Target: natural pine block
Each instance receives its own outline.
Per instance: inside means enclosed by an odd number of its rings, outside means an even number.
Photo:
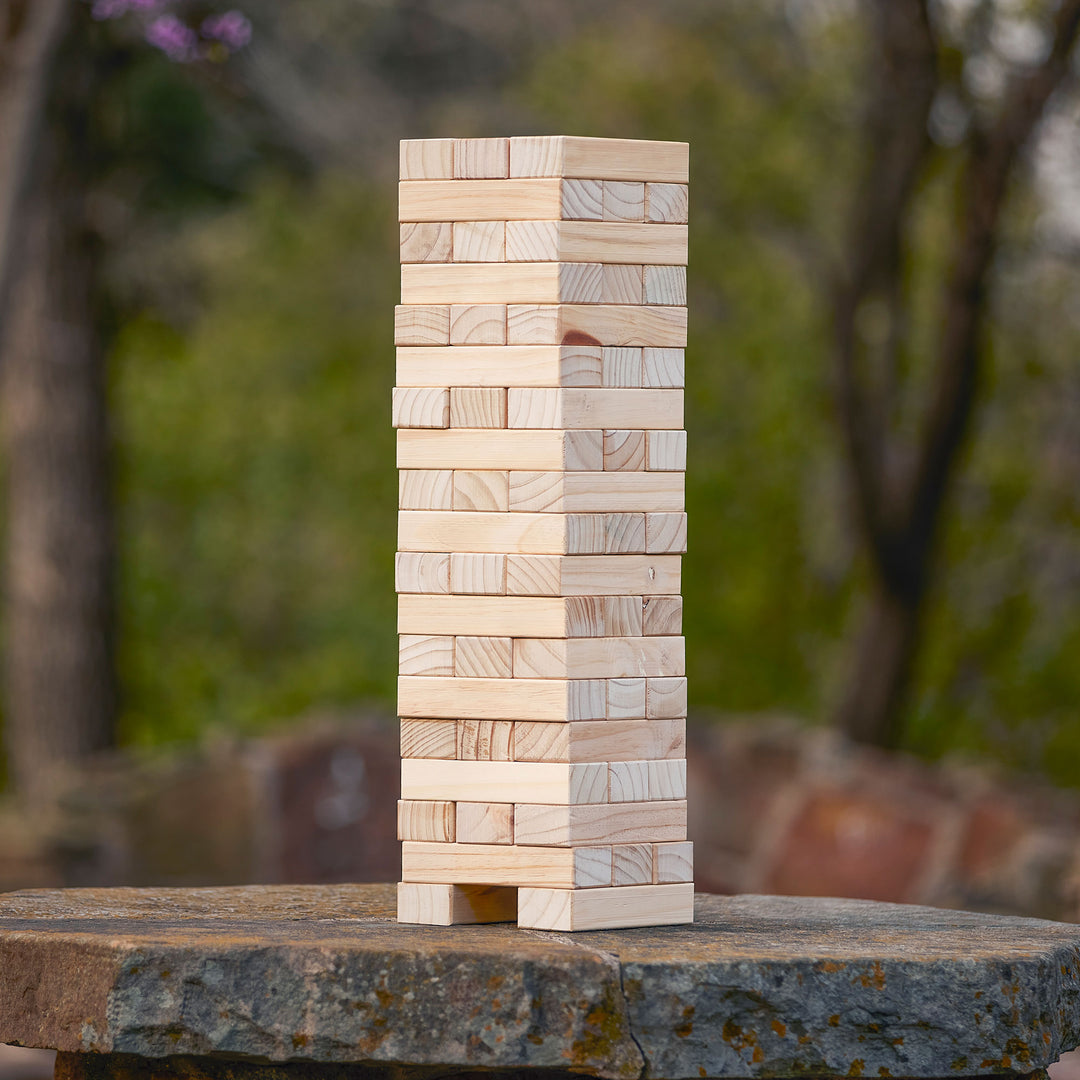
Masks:
[[[608,763],[609,791],[608,802],[615,803],[650,801],[648,761],[621,761]]]
[[[605,718],[607,708],[607,688],[604,680],[555,680],[496,678],[450,678],[402,675],[398,680],[398,714],[434,718],[456,718],[464,716],[480,719],[499,719],[508,718],[562,722]]]
[[[509,471],[479,471],[457,470],[453,474],[452,486],[453,494],[452,509],[482,512],[507,512],[509,508]]]
[[[486,636],[514,636],[526,628],[531,637],[633,636],[642,634],[642,598],[638,596],[576,596],[566,597],[423,595],[403,594],[398,597],[398,633]]]
[[[450,399],[449,426],[453,428],[507,428],[507,390],[503,388],[454,387],[449,390]],[[667,391],[677,393],[682,391]]]
[[[512,639],[508,637],[490,637],[460,636],[455,639],[455,668],[450,674],[460,677],[509,679],[513,677],[512,662]]]
[[[598,179],[578,178],[562,180],[561,194],[560,217],[566,220],[598,221],[602,220],[602,208],[603,181]]]
[[[451,223],[441,222],[429,222],[425,223],[401,223],[400,228],[400,262],[448,262],[452,260],[453,244],[453,229]]]
[[[472,179],[496,179],[509,177],[509,140],[505,138],[485,138],[483,139],[455,139],[453,176],[457,178]]]
[[[502,262],[505,257],[505,235],[506,223],[502,221],[489,221],[485,222],[456,222],[453,226],[453,261],[458,262]]]
[[[455,756],[459,760],[502,761],[513,760],[513,739],[514,721],[457,720],[456,725],[457,736]]]
[[[404,879],[465,884],[494,879],[511,886],[550,885],[576,890],[608,884],[611,872],[611,847],[581,847],[572,849],[523,847],[519,845],[441,844],[406,842],[402,848],[402,875]],[[682,886],[650,886],[650,888],[682,888]]]
[[[514,844],[513,816],[514,808],[512,803],[457,802],[457,811],[456,835],[458,843],[493,844]]]
[[[682,430],[651,430],[647,434],[646,468],[651,471],[686,471],[686,432]]]
[[[601,633],[597,634],[569,634],[564,636],[604,636],[611,637],[638,636],[641,632],[641,596],[570,597],[570,602],[584,605],[598,602],[602,607]]]
[[[512,756],[513,760],[569,762],[604,761],[608,762],[685,757],[685,719],[651,720],[634,719],[572,722],[567,724],[521,721],[514,725]],[[414,756],[437,756],[432,754],[415,754]]]
[[[655,388],[671,387],[680,389],[684,384],[684,350],[680,348],[662,348],[648,347],[643,350],[643,386]]]
[[[687,534],[687,519],[685,513],[675,512],[671,513],[650,513],[646,515],[646,553],[682,553],[686,552]],[[653,474],[674,477],[683,477],[681,473]]]
[[[544,345],[536,346],[471,347],[458,344],[449,347],[404,347],[397,350],[397,384],[404,386],[427,386],[453,383],[465,386],[518,386],[533,387],[588,386],[599,387],[601,383],[601,351],[600,347]],[[500,307],[499,339],[491,344],[500,345],[505,337],[505,308]]]
[[[452,925],[477,924],[516,920],[517,889],[510,887],[399,882],[397,888],[397,922],[404,923],[445,926]]]
[[[563,887],[523,887],[518,890],[518,927],[555,931],[572,931],[686,924],[693,922],[693,884],[677,884],[628,886],[577,890]]]
[[[455,139],[426,139],[424,140],[403,140],[400,144],[399,159],[401,180],[450,180],[454,175],[453,167],[454,159],[453,152]]]
[[[424,720],[402,719],[400,723],[400,757],[405,758],[410,757],[454,760],[456,756],[457,723],[451,720]]]
[[[455,651],[454,638],[450,636],[401,635],[399,641],[399,673],[411,675],[452,676],[455,672]]]
[[[645,514],[576,514],[567,515],[520,513],[511,514],[462,511],[402,511],[398,517],[398,546],[403,551],[467,553],[554,554],[626,554],[645,553]]]
[[[454,594],[503,595],[506,591],[506,556],[502,554],[486,554],[471,552],[464,553],[452,552],[450,556],[450,592]]]
[[[603,303],[628,304],[640,304],[644,301],[643,268],[640,264],[611,264],[603,266],[602,289],[602,299]]]
[[[450,510],[453,506],[453,473],[449,470],[401,470],[398,475],[399,481],[399,509],[422,510]]]
[[[636,471],[646,469],[646,432],[639,430],[609,430],[605,429],[603,433],[604,447],[604,471]]]
[[[397,593],[424,593],[433,594],[450,592],[450,556],[446,553],[397,552],[395,559],[395,587]]]
[[[402,760],[402,798],[416,800],[457,799],[465,791],[471,801],[490,802],[512,802],[516,799],[531,803],[563,806],[604,802],[607,797],[607,766],[603,763],[550,763],[458,760],[450,761],[411,758]]]
[[[469,304],[465,305],[452,305],[449,309],[449,341],[452,346],[472,345],[477,346],[494,346],[505,345],[507,312],[506,305]],[[446,355],[446,370],[455,374],[454,382],[462,382],[461,375],[456,372],[455,360],[457,349]]]
[[[513,669],[517,677],[552,678],[596,678],[625,679],[637,677],[669,677],[685,675],[685,639],[681,637],[617,637],[565,639],[537,638],[518,638],[513,641]]]
[[[606,266],[623,264],[636,265],[640,272],[641,264],[668,265],[686,265],[688,249],[688,231],[685,225],[653,226],[642,224],[605,221],[510,221],[505,224],[506,261],[543,262],[600,262]]]
[[[686,760],[647,761],[649,798],[654,800],[683,799],[687,798],[687,781]]]
[[[654,883],[654,846],[650,844],[625,844],[612,847],[613,865],[612,886],[620,886],[645,885]]]
[[[687,301],[687,289],[686,268],[682,266],[646,265],[643,269],[643,296],[645,304],[668,305],[685,305]]]
[[[646,220],[651,223],[686,223],[688,219],[688,188],[686,184],[646,183],[645,191],[646,203]]]
[[[647,680],[646,714],[648,718],[664,718],[685,717],[687,713],[687,681],[685,677],[677,678],[651,678]]]
[[[412,387],[408,388],[394,387],[392,398],[392,423],[395,428],[445,428],[449,427],[450,411],[450,391],[446,388]]]
[[[687,183],[689,166],[689,145],[685,143],[569,136],[523,136],[510,139],[510,175],[514,177],[602,177],[620,180],[650,180],[679,183]]]
[[[453,843],[455,839],[455,804],[451,801],[420,801],[403,799],[398,801],[398,840],[440,842]]]
[[[602,299],[603,273],[600,263],[547,262],[543,263],[409,263],[401,265],[401,296],[403,304],[577,304],[600,303]]]
[[[449,344],[449,331],[450,307],[443,305],[416,305],[408,306],[400,305],[395,308],[395,344],[403,346],[436,346]]]
[[[526,845],[567,847],[572,845],[628,843],[658,841],[685,841],[687,822],[686,802],[672,802],[569,805],[520,804],[515,805],[515,837],[518,844]]]
[[[509,505],[511,511],[566,513],[597,511],[606,513],[625,512],[681,511],[684,505],[684,481],[682,473],[616,472],[580,473],[511,471],[509,475]]]
[[[617,596],[630,592],[635,594],[674,593],[681,587],[681,560],[679,556],[599,555],[509,555],[506,564],[506,591],[508,595],[533,596]]]
[[[632,554],[644,551],[646,515],[637,513],[614,513],[604,515],[605,531],[605,554]]]
[[[638,388],[643,386],[642,374],[643,370],[642,349],[635,347],[605,347],[602,352],[601,379],[603,387]]]
[[[507,315],[507,343],[512,345],[535,344],[568,344],[685,348],[687,321],[686,308],[623,305],[573,304],[525,304],[510,302]]]
[[[603,187],[603,221],[645,222],[645,184],[640,182],[615,181],[605,179]]]
[[[532,220],[557,219],[562,213],[565,198],[576,199],[580,197],[579,191],[569,196],[565,182],[558,179],[513,179],[496,181],[476,180],[410,180],[399,183],[399,222],[491,220]]]
[[[397,434],[397,466],[401,469],[441,469],[449,463],[462,470],[538,470],[601,471],[603,464],[603,439],[601,430],[520,430],[450,429],[439,431],[412,429],[400,429]]]
[[[693,846],[691,842],[658,843],[653,845],[654,883],[693,882]]]
[[[667,636],[680,634],[682,630],[682,611],[683,603],[681,595],[645,595],[643,601],[642,634],[648,636]]]
[[[677,389],[567,388],[511,388],[506,392],[509,428],[544,429],[605,429],[628,428],[681,429],[683,425],[683,391]]]
[[[609,720],[645,718],[645,678],[608,678],[607,683],[607,716]]]

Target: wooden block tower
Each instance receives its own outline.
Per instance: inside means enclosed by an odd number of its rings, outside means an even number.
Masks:
[[[402,786],[398,836],[404,843],[398,921],[441,924],[514,920],[523,927],[568,931],[692,922],[692,852],[686,839],[685,680],[680,554],[685,551],[683,389],[686,304],[688,146],[683,143],[557,137],[407,141],[401,144],[400,210],[402,301],[396,312],[397,378],[392,400],[400,480],[399,549],[395,571],[399,602]]]

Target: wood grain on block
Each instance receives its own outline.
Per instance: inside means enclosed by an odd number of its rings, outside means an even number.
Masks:
[[[623,305],[570,304],[552,305],[511,304],[508,308],[507,344],[578,344],[610,346],[686,347],[686,310],[682,308]]]
[[[509,139],[503,138],[455,139],[453,176],[457,178],[470,179],[497,179],[509,177]]]
[[[576,639],[518,638],[513,641],[513,669],[517,677],[552,678],[621,678],[674,676],[685,675],[685,639],[681,637],[618,637],[614,638],[580,638]]]
[[[643,350],[643,372],[642,385],[651,388],[680,388],[684,386],[684,348],[668,348],[648,347]]]
[[[564,680],[426,677],[405,675],[398,678],[398,712],[402,715],[433,718],[520,719],[559,722],[605,718],[607,707],[607,688],[604,680]]]
[[[502,262],[505,256],[505,235],[506,223],[502,221],[484,221],[480,222],[454,222],[452,233],[453,241],[453,262]],[[435,261],[433,260],[415,260],[419,261]]]
[[[399,154],[400,180],[451,180],[454,175],[454,139],[427,139],[423,140],[401,140]]]
[[[647,680],[646,714],[648,718],[668,718],[685,717],[687,713],[687,681],[685,677],[676,678],[651,678]]]
[[[402,798],[416,800],[457,799],[465,791],[471,801],[490,802],[523,802],[564,806],[605,802],[607,795],[607,765],[603,763],[551,763],[459,760],[451,761],[411,758],[402,760]]]
[[[682,429],[684,392],[679,389],[574,388],[510,388],[507,392],[507,414],[509,427],[516,429],[612,429],[619,428]]]
[[[600,263],[408,263],[401,266],[401,297],[404,304],[446,303],[451,304],[577,304],[600,303],[602,299],[603,273]]]
[[[503,595],[506,591],[506,564],[507,556],[499,553],[453,552],[450,556],[450,592],[457,594],[490,595]]]
[[[455,470],[452,476],[452,509],[481,512],[507,512],[509,508],[509,471],[497,471]]]
[[[514,722],[505,720],[467,720],[456,720],[457,737],[455,757],[460,760],[501,761],[513,760],[513,740]]]
[[[688,186],[684,184],[658,183],[646,183],[645,195],[646,201],[646,220],[651,223],[688,223]]]
[[[689,147],[687,143],[585,137],[584,136],[517,136],[510,139],[510,176],[515,177],[601,177],[622,180],[648,180],[678,183],[687,183],[689,170]]]
[[[401,511],[398,516],[398,547],[404,551],[492,554],[511,553],[537,554],[604,553],[602,527],[584,530],[575,524],[576,515],[512,514],[459,511]],[[644,524],[642,520],[639,551],[644,552]],[[586,541],[595,546],[585,548]]]
[[[443,222],[425,222],[423,223],[401,223],[400,228],[400,261],[404,263],[409,262],[448,262],[452,260],[453,244],[453,223]]]
[[[421,387],[394,387],[392,394],[392,423],[395,428],[448,428],[450,419],[450,392],[448,388]]]
[[[687,795],[687,781],[686,760],[648,761],[649,776],[648,781],[649,797],[654,800],[685,799]]]
[[[685,266],[653,265],[645,265],[643,269],[643,299],[645,304],[666,305],[685,305],[687,301],[687,282]]]
[[[492,181],[410,180],[399,183],[399,222],[490,220],[533,220],[556,219],[561,215],[564,196],[563,181],[554,179],[516,179]]]
[[[554,637],[629,636],[640,635],[642,627],[642,596],[572,596],[568,597],[423,595],[403,594],[398,597],[398,633],[419,633],[480,636],[513,636],[526,628],[531,637]]]
[[[659,512],[647,514],[645,523],[646,535],[646,552],[658,554],[665,553],[685,553],[687,545],[687,515],[681,512]],[[685,474],[681,473],[646,474],[681,478]]]
[[[427,882],[438,881],[450,883],[489,883],[516,886],[547,884],[578,890],[606,884],[611,880],[611,847],[547,848],[531,848],[518,845],[442,844],[405,842],[402,849],[402,878]],[[653,888],[681,888],[681,886],[649,886]]]
[[[574,931],[687,924],[693,922],[693,884],[668,884],[661,885],[619,886],[600,889],[573,889],[558,887],[523,887],[518,890],[518,927],[556,931]]]
[[[446,305],[400,305],[395,308],[395,344],[402,346],[444,346],[449,344],[450,307]]]
[[[608,776],[609,780],[608,801],[612,803],[621,803],[650,801],[648,761],[620,761],[608,763]]]
[[[575,346],[507,346],[499,347],[454,345],[450,347],[404,347],[397,350],[397,384],[405,386],[429,386],[441,383],[469,386],[525,386],[530,387],[601,386],[601,351],[599,347]]]
[[[647,432],[646,468],[651,471],[685,471],[687,442],[685,430],[653,430]]]
[[[449,424],[451,428],[507,428],[507,392],[506,388],[486,387],[454,387],[449,390],[450,399]],[[682,391],[666,391],[677,393]]]
[[[681,634],[683,601],[681,595],[644,595],[643,602],[642,634],[649,636],[667,636]]]
[[[603,267],[602,301],[606,303],[625,304],[640,304],[644,302],[643,269],[641,265],[610,264]]]
[[[402,719],[400,725],[400,754],[402,758],[410,757],[454,760],[456,756],[457,723],[452,720],[426,720]]]
[[[643,349],[638,347],[616,347],[603,347],[601,367],[601,382],[604,387],[639,388],[643,386]]]
[[[397,922],[402,923],[445,926],[454,925],[481,924],[516,920],[517,890],[512,887],[438,884],[410,882],[399,882],[397,888]]]
[[[644,224],[612,221],[544,221],[507,221],[505,233],[506,261],[544,262],[598,262],[608,265],[629,264],[686,265],[688,249],[688,228],[684,225],[652,226]]]
[[[449,673],[459,677],[472,678],[488,678],[509,679],[513,677],[512,662],[512,639],[508,637],[463,636],[456,636],[454,670]]]
[[[616,720],[645,718],[645,678],[608,678],[607,683],[607,716],[609,720]]]
[[[687,822],[686,802],[656,802],[646,802],[617,804],[553,805],[518,803],[515,807],[515,835],[517,844],[566,847],[580,844],[685,841]]]
[[[684,473],[612,472],[580,473],[511,471],[509,485],[509,503],[511,511],[557,513],[616,512],[650,512],[681,511],[684,504]]]
[[[601,471],[603,464],[603,439],[601,430],[453,429],[438,430],[400,429],[397,434],[397,465],[399,469],[441,469],[449,465],[465,470],[540,470]]]
[[[449,470],[401,470],[398,475],[399,481],[399,509],[432,510],[448,510],[453,508],[453,473]]]
[[[445,553],[409,552],[397,552],[395,558],[395,588],[398,593],[415,593],[444,594],[450,592],[450,555]]]
[[[513,818],[514,808],[513,803],[487,803],[458,801],[457,806],[456,834],[458,843],[501,844],[514,844]]]
[[[565,724],[519,721],[514,726],[512,756],[513,760],[570,762],[599,761],[608,762],[685,757],[685,720],[614,720],[584,721]],[[410,756],[437,756],[417,754]]]
[[[654,845],[653,859],[654,871],[654,883],[661,884],[693,881],[693,842],[683,841],[668,843],[658,843]]]
[[[605,178],[603,188],[603,221],[608,222],[645,222],[645,186],[643,182],[609,180]]]
[[[504,346],[506,341],[507,306],[499,304],[466,304],[450,306],[449,341],[451,346]],[[459,385],[468,385],[456,370],[456,349],[444,355],[449,362],[445,370],[454,374],[454,378],[446,381]]]
[[[601,221],[603,214],[603,181],[599,179],[575,178],[562,180],[560,215],[562,219],[574,221]]]
[[[412,635],[401,635],[399,639],[399,674],[415,675],[452,676],[455,672],[455,638],[450,636]]]
[[[645,530],[645,513],[612,513],[603,515],[605,531],[605,545],[604,552],[608,554],[632,554],[644,552]]]
[[[454,802],[442,800],[413,800],[401,799],[397,803],[398,819],[398,840],[404,840],[453,843],[455,839],[455,823],[456,819]]]
[[[646,432],[638,430],[605,429],[603,433],[604,445],[604,471],[636,471],[646,469]]]
[[[654,884],[654,846],[648,843],[613,845],[612,860],[612,885],[619,886]]]
[[[509,555],[506,564],[506,591],[508,595],[557,596],[614,596],[628,594],[673,593],[681,587],[681,559],[677,556],[601,555]]]

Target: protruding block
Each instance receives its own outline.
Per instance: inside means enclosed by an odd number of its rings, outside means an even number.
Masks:
[[[598,761],[624,761],[650,759],[680,758],[685,756],[685,719],[649,720],[629,720],[582,721],[565,724],[519,721],[514,726],[512,756],[513,760],[569,762]]]
[[[515,808],[515,835],[517,844],[567,847],[580,844],[653,842],[658,841],[685,841],[687,825],[687,808],[685,802],[664,802],[607,803],[570,806],[518,803]]]
[[[454,139],[426,139],[422,140],[403,140],[400,144],[399,160],[401,180],[451,180],[454,175]]]
[[[455,675],[455,643],[452,636],[401,635],[399,647],[399,673],[411,675],[450,676]]]
[[[450,720],[424,720],[402,719],[400,725],[401,758],[413,757],[454,760],[457,749],[457,722]]]
[[[446,553],[410,552],[397,552],[395,559],[395,586],[398,593],[446,594],[450,592],[450,555]]]
[[[450,554],[450,592],[457,594],[490,595],[504,595],[506,591],[506,564],[507,556],[496,553],[485,554],[472,552],[460,553],[455,552]]]
[[[403,346],[444,346],[449,344],[450,310],[449,305],[400,305],[395,308],[395,344]]]
[[[518,891],[518,927],[558,931],[570,931],[685,924],[693,922],[693,884],[646,885],[573,890],[565,888],[523,887]]]
[[[471,801],[490,802],[513,802],[516,798],[531,803],[564,806],[605,802],[607,798],[607,766],[602,763],[547,763],[471,760],[448,761],[411,758],[402,760],[402,798],[406,800],[455,800],[466,790]]]
[[[453,801],[423,801],[402,799],[398,803],[398,839],[403,840],[453,843],[455,839],[455,805]]]
[[[514,844],[513,820],[514,816],[514,807],[512,803],[486,803],[458,801],[457,806],[457,817],[456,834],[458,843],[483,844]]]
[[[441,844],[407,842],[402,845],[402,875],[405,880],[418,880],[426,882],[467,883],[489,880],[494,877],[509,886],[547,885],[584,890],[609,883],[611,871],[611,847],[580,847],[572,849],[523,847],[519,845]],[[678,888],[682,886],[652,886],[652,888]]]
[[[399,882],[397,888],[397,922],[430,925],[480,924],[515,920],[517,907],[517,889],[512,887]]]

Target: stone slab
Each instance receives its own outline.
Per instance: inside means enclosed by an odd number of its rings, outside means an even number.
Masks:
[[[700,895],[693,926],[564,934],[520,930],[508,925],[439,928],[397,925],[391,885],[194,889],[55,890],[0,895],[0,1041],[68,1052],[227,1062],[232,1071],[269,1063],[349,1064],[428,1069],[570,1070],[606,1077],[933,1077],[1035,1072],[1080,1043],[1080,926],[863,901]]]

